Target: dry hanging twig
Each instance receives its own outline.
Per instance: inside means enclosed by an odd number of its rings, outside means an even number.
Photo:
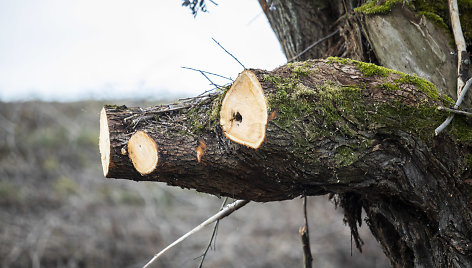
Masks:
[[[305,196],[303,201],[304,213],[304,226],[299,228],[299,233],[302,243],[304,262],[304,268],[311,268],[313,259],[311,252],[309,236],[309,231],[307,213],[307,197]]]
[[[219,221],[218,219],[215,223],[215,225],[209,242],[204,252],[201,256],[202,259],[201,260],[198,268],[202,268],[203,267],[203,263],[207,254],[208,250],[209,250],[214,239],[216,240],[216,235],[219,223]],[[226,197],[223,202],[222,207],[221,205],[220,211],[222,210],[226,203],[228,199],[228,197]],[[216,243],[214,248],[215,249],[216,247]]]
[[[143,268],[147,268],[157,260],[161,256],[170,249],[178,244],[193,234],[199,231],[210,224],[227,216],[231,214],[235,211],[247,204],[250,201],[242,200],[238,200],[226,206],[220,211],[190,231],[185,234],[154,256],[148,263],[143,266]]]

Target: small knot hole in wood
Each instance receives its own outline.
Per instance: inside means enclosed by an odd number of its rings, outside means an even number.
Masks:
[[[237,121],[238,122],[242,122],[242,115],[238,112],[237,112],[233,114],[233,120]]]

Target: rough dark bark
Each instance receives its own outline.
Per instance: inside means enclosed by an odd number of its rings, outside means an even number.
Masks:
[[[336,30],[337,21],[342,13],[341,1],[311,1],[299,0],[289,1],[275,0],[273,1],[259,0],[260,4],[280,42],[287,59],[291,59],[301,52],[316,41]],[[297,59],[300,60],[325,57],[328,55],[337,55],[336,50],[340,50],[334,45],[339,39],[339,35],[334,37],[320,44],[317,49],[313,49],[302,55]],[[329,50],[331,52],[325,53]]]
[[[218,111],[222,96],[217,94],[178,105],[183,108],[156,107],[146,110],[125,107],[107,106],[105,110],[110,129],[112,162],[108,176],[139,180],[155,180],[212,194],[257,201],[271,201],[289,199],[302,195],[340,194],[340,205],[345,209],[348,222],[355,233],[362,208],[366,211],[370,228],[395,266],[443,267],[447,266],[472,267],[472,217],[470,204],[471,150],[472,130],[463,117],[457,116],[452,127],[438,137],[433,137],[433,130],[447,115],[435,108],[446,103],[433,85],[416,77],[361,63],[339,59],[326,61],[311,61],[284,66],[273,71],[252,70],[260,80],[269,108],[269,119],[265,141],[257,150],[243,146],[226,139],[218,123]],[[159,162],[155,171],[144,177],[134,171],[125,152],[128,138],[138,130],[145,131],[157,142],[159,150]],[[196,149],[204,142],[205,151],[199,163]]]
[[[372,187],[373,192],[366,194],[356,190],[339,194],[339,203],[344,208],[347,221],[355,233],[356,222],[360,222],[360,206],[366,211],[368,225],[395,267],[471,267],[471,256],[470,239],[472,235],[470,223],[470,199],[457,197],[457,191],[471,187],[457,182],[470,181],[470,167],[454,167],[458,157],[469,157],[468,153],[449,143],[448,138],[442,136],[435,138],[433,144],[425,144],[417,136],[401,134],[395,139],[386,138],[388,154],[380,156],[384,161],[398,167],[391,170],[379,164],[384,177],[395,177],[399,180],[388,185],[383,192],[382,187]],[[270,23],[288,59],[308,45],[287,36],[301,36],[309,45],[333,30],[333,24],[340,30],[340,38],[331,39],[332,43],[322,43],[300,58],[305,59],[340,55],[378,64],[400,71],[421,76],[433,82],[442,93],[456,99],[457,60],[449,23],[447,1],[371,1],[381,9],[353,12],[354,8],[367,1],[312,1],[291,0],[287,1],[272,1],[274,9],[264,9],[265,1],[260,1]],[[468,48],[471,46],[471,4],[459,0],[459,10]],[[304,30],[291,24],[311,23],[314,19],[318,20],[310,26],[317,29]],[[470,107],[472,98],[470,93],[462,107]],[[293,6],[303,6],[309,9],[311,3],[311,10],[293,8]],[[470,124],[464,123],[464,128],[471,129]],[[335,17],[344,17],[335,23]],[[317,10],[316,5],[325,7]],[[377,169],[372,165],[370,172]]]

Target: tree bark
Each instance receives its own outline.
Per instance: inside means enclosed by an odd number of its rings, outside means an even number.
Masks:
[[[336,30],[336,22],[342,13],[341,1],[315,1],[295,0],[291,1],[273,0],[258,0],[271,25],[275,33],[278,38],[287,59],[292,59],[314,42]],[[340,36],[336,36],[322,43],[315,49],[309,51],[297,59],[300,60],[325,57],[328,55],[337,55],[335,44]],[[325,53],[329,50],[329,54]]]
[[[367,223],[395,267],[471,267],[471,261],[470,188],[471,180],[470,165],[464,164],[464,159],[470,157],[470,142],[457,146],[457,139],[444,135],[434,138],[432,143],[425,143],[423,139],[410,132],[403,132],[394,138],[379,133],[375,136],[385,138],[381,143],[387,153],[379,157],[377,165],[371,165],[366,174],[376,171],[380,173],[369,193],[357,189],[338,191],[328,190],[338,194],[338,202],[344,209],[346,218],[356,238],[356,224],[361,222],[361,206],[367,213]],[[457,61],[451,31],[447,0],[433,1],[371,1],[360,9],[355,8],[369,1],[303,1],[297,0],[279,1],[273,0],[271,9],[264,8],[266,1],[259,1],[288,59],[333,30],[333,24],[339,31],[339,36],[314,47],[299,59],[334,56],[342,56],[378,64],[410,74],[416,74],[433,82],[442,93],[456,100]],[[471,25],[472,4],[459,1],[459,12],[468,50],[471,46]],[[306,30],[293,26],[313,21],[311,29]],[[462,107],[470,108],[472,97],[470,93]],[[286,36],[301,36],[307,43],[300,45],[300,41]],[[470,123],[464,122],[463,129],[471,130]],[[294,6],[304,6],[304,9],[290,8]],[[360,245],[361,241],[355,238],[356,244]],[[455,122],[457,128],[462,123]]]
[[[228,91],[172,105],[143,109],[120,106],[106,106],[102,112],[101,132],[109,132],[109,155],[105,159],[107,177],[159,181],[212,194],[257,201],[272,201],[290,199],[303,195],[340,194],[340,205],[346,210],[346,217],[360,246],[360,240],[356,235],[356,222],[360,221],[362,207],[366,211],[370,228],[395,266],[443,267],[447,266],[472,267],[471,171],[471,156],[472,128],[468,126],[464,117],[458,116],[446,133],[433,137],[434,128],[448,116],[436,108],[448,103],[432,84],[416,77],[369,64],[336,58],[285,65],[273,71],[248,70],[257,77],[267,103],[267,122],[264,140],[259,147],[248,147],[230,139],[221,126],[220,110]],[[156,144],[158,159],[155,169],[145,174],[136,171],[130,158],[129,139],[138,132],[146,133]],[[243,111],[235,108],[234,119],[244,123],[247,118]],[[101,135],[101,146],[106,135]]]
[[[457,59],[455,48],[450,30],[447,8],[448,0],[434,1],[378,1],[378,8],[383,11],[360,10],[354,9],[367,1],[345,0],[321,0],[311,1],[297,0],[281,1],[277,0],[271,1],[259,0],[261,5],[279,41],[286,56],[289,60],[301,52],[311,44],[338,29],[340,33],[322,42],[296,59],[301,60],[334,56],[346,57],[367,62],[375,63],[392,69],[411,74],[416,74],[434,83],[438,88],[452,97],[456,99]],[[470,47],[471,25],[469,14],[472,13],[472,5],[463,3],[460,7],[461,15],[469,20],[462,24],[467,26],[467,43]],[[472,99],[469,95],[462,106],[469,108],[472,104]]]

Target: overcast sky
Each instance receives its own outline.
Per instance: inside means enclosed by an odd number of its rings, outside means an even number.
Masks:
[[[150,97],[157,99],[164,97],[183,96],[192,96],[211,88],[208,81],[201,74],[179,68],[185,66],[206,70],[234,78],[243,68],[212,41],[212,36],[240,60],[246,67],[272,69],[285,63],[285,59],[276,38],[256,0],[217,0],[218,7],[208,2],[209,13],[199,13],[195,19],[188,8],[182,7],[180,0],[82,0],[78,1],[56,0],[0,0],[0,99],[5,101],[34,99],[55,100],[71,100],[91,98],[105,99],[109,98]],[[214,78],[215,82],[221,84],[227,81]]]

